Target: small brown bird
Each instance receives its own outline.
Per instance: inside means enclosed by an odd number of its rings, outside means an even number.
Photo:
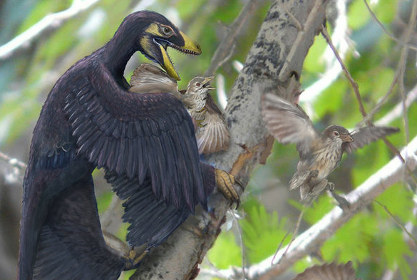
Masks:
[[[327,177],[337,166],[341,159],[343,152],[351,153],[356,149],[377,140],[382,137],[399,131],[399,128],[387,127],[365,127],[351,133],[343,127],[335,125],[329,126],[320,134],[315,130],[311,121],[307,114],[297,105],[295,105],[273,94],[264,94],[262,102],[262,110],[263,118],[270,133],[280,142],[284,144],[291,143],[295,143],[300,156],[300,160],[297,166],[297,170],[290,181],[290,190],[300,188],[300,192],[301,200],[310,201],[317,196],[327,187],[332,191],[334,188],[334,184],[327,181]]]
[[[169,92],[182,101],[190,114],[195,124],[196,136],[198,146],[200,154],[208,154],[228,149],[230,137],[222,112],[214,102],[209,94],[209,90],[215,89],[209,85],[213,77],[195,77],[189,83],[185,91],[178,92],[177,81],[169,76],[161,69],[154,65],[145,63],[136,68],[131,78],[131,87],[129,90],[136,93],[156,93],[161,91]]]
[[[209,85],[213,77],[194,77],[189,83],[187,89],[184,93],[182,99],[193,119],[195,119],[197,123],[196,130],[196,136],[200,155],[201,154],[208,154],[228,149],[230,137],[224,118],[223,113],[214,102],[208,90],[215,89]]]

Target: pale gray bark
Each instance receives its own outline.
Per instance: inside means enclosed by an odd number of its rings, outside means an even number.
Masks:
[[[228,151],[211,156],[208,160],[218,168],[230,171],[246,184],[251,172],[258,162],[262,162],[268,154],[272,140],[268,135],[262,120],[260,109],[260,100],[263,92],[273,90],[279,86],[286,87],[292,75],[300,76],[304,59],[316,35],[320,30],[325,18],[325,0],[308,1],[295,0],[291,1],[273,1],[256,39],[249,53],[244,66],[233,87],[230,100],[226,109],[226,117],[230,130],[232,143]],[[231,207],[220,194],[214,194],[210,201],[210,205],[214,210],[212,215],[200,214],[192,217],[171,236],[166,243],[155,249],[151,253],[144,261],[131,279],[193,279],[198,273],[198,266],[220,232],[220,227],[224,220],[225,213]],[[198,235],[194,229],[203,228],[203,231]],[[293,96],[284,96],[289,99]]]

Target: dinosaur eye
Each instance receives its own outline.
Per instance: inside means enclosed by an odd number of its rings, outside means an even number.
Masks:
[[[170,27],[166,26],[162,26],[161,30],[163,34],[163,35],[168,36],[169,36],[173,35],[173,31]]]
[[[333,132],[334,136],[338,137],[339,136],[339,132],[337,131],[335,131]]]

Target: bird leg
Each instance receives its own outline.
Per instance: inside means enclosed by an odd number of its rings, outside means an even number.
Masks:
[[[339,195],[334,192],[335,186],[334,188],[334,183],[329,182],[327,188],[333,198],[337,201],[338,205],[343,211],[351,209],[350,208],[350,203],[343,197]]]
[[[148,253],[149,251],[149,249],[145,247],[141,250],[137,251],[133,248],[131,248],[127,254],[122,257],[125,262],[125,264],[123,270],[129,270],[137,268],[137,267],[139,264]]]
[[[333,192],[335,188],[335,184],[331,182],[328,182],[327,187],[327,189],[331,192]]]
[[[236,180],[234,176],[224,171],[219,169],[215,169],[215,178],[217,187],[227,199],[233,203],[237,204],[236,208],[240,205],[240,200],[239,195],[234,187],[235,182],[236,183],[242,187],[242,185]]]

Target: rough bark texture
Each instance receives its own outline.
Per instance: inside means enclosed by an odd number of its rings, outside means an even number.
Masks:
[[[270,151],[272,140],[268,135],[262,120],[260,109],[261,95],[267,91],[276,91],[278,86],[287,87],[292,75],[299,77],[305,57],[325,19],[325,0],[308,1],[298,0],[288,1],[281,0],[273,2],[262,25],[257,37],[248,55],[245,65],[235,83],[233,87],[226,111],[226,118],[231,132],[231,144],[228,151],[211,156],[208,160],[218,168],[229,171],[246,184],[250,174],[257,163],[264,162]],[[192,217],[169,238],[166,243],[152,251],[131,279],[194,279],[198,273],[198,266],[220,232],[220,227],[224,220],[225,213],[231,207],[220,194],[214,194],[210,200],[210,205],[213,210],[210,214],[198,214]],[[292,98],[290,95],[284,98]]]

